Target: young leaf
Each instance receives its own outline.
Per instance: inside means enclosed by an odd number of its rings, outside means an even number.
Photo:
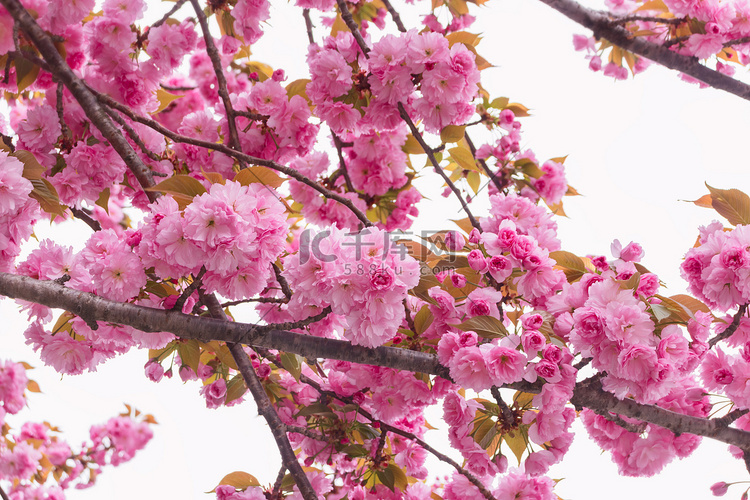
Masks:
[[[276,188],[280,186],[284,181],[275,171],[263,166],[251,166],[241,170],[235,175],[234,180],[244,186],[246,186],[252,183],[259,183]]]
[[[714,188],[706,184],[711,194],[712,204],[713,208],[733,225],[743,225],[750,224],[750,197],[743,192],[736,189],[730,189],[726,190]]]

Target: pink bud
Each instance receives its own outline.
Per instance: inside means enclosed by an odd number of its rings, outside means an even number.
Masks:
[[[470,251],[467,257],[470,266],[473,270],[483,274],[487,272],[488,268],[488,264],[486,259],[481,251],[477,249]]]
[[[714,496],[722,496],[726,494],[727,493],[729,484],[725,482],[718,482],[713,485],[710,488]]]
[[[464,248],[465,243],[465,239],[462,234],[456,231],[449,231],[445,234],[445,238],[444,242],[449,251],[459,251]]]
[[[464,275],[457,273],[452,273],[451,276],[451,281],[454,287],[458,288],[462,288],[466,285],[467,281]]]
[[[469,236],[469,239],[470,243],[474,244],[478,244],[480,240],[481,236],[481,235],[477,228],[473,228]]]

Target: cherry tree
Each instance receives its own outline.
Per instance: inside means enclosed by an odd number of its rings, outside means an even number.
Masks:
[[[474,6],[462,0],[424,5],[423,25],[408,28],[390,0],[350,3],[343,0],[296,1],[307,28],[309,78],[289,81],[283,68],[253,59],[252,48],[268,28],[268,1],[176,1],[161,18],[143,1],[0,0],[0,58],[8,115],[0,146],[0,294],[15,299],[30,321],[23,335],[45,364],[68,376],[87,372],[133,348],[147,349],[145,375],[154,382],[176,374],[196,388],[210,409],[253,400],[275,439],[283,461],[275,484],[262,487],[250,472],[230,472],[213,491],[218,499],[303,498],[556,498],[547,470],[563,459],[573,440],[572,423],[577,418],[625,476],[650,476],[695,451],[703,436],[729,445],[729,453],[750,465],[749,322],[750,198],[739,190],[713,188],[694,203],[715,210],[723,219],[700,228],[698,240],[680,265],[690,293],[667,296],[658,276],[640,264],[644,251],[637,242],[612,242],[610,256],[572,254],[558,238],[556,218],[564,215],[563,198],[578,194],[566,181],[564,156],[542,160],[520,143],[526,107],[481,86],[482,72],[491,66],[472,30]],[[731,76],[737,66],[749,62],[750,25],[744,2],[610,1],[603,13],[567,0],[542,1],[594,33],[573,38],[592,69],[621,80],[654,62],[682,72],[683,78],[748,98],[747,85]],[[5,416],[22,410],[26,391],[40,390],[25,374],[30,365],[0,360],[0,496],[4,499],[63,498],[65,488],[91,486],[103,466],[126,462],[148,443],[155,418],[133,409],[91,429],[91,440],[79,449],[69,446],[53,424],[28,422],[12,429]],[[87,227],[89,235],[79,251],[46,239],[21,259],[21,248],[41,220]],[[442,196],[460,205],[464,215],[431,233],[413,231],[422,198]],[[441,406],[452,452],[426,442],[426,408]],[[449,464],[456,473],[444,480],[428,480],[427,455]],[[437,177],[443,193],[423,191]],[[719,496],[730,486],[718,481],[711,490]],[[252,322],[234,321],[249,310]]]

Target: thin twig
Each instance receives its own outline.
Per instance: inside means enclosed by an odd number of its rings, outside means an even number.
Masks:
[[[403,33],[408,32],[402,21],[399,14],[392,5],[389,0],[381,0],[390,14],[399,31]]]
[[[221,304],[222,308],[230,307],[246,303],[250,303],[254,302],[261,303],[271,303],[284,304],[289,302],[289,299],[285,298],[269,297],[258,297],[226,302]]]
[[[232,148],[238,151],[241,151],[240,143],[236,125],[236,117],[227,88],[227,81],[223,71],[220,55],[210,32],[206,16],[199,4],[197,0],[190,0],[193,6],[203,33],[206,47],[206,52],[212,63],[214,71],[218,84],[218,93],[223,103],[227,117],[230,139],[229,143]]]
[[[361,34],[357,25],[353,19],[352,15],[347,6],[345,0],[336,0],[342,19],[354,37],[363,53],[367,58],[370,50]]]
[[[624,420],[623,418],[618,415],[615,415],[608,412],[602,412],[594,411],[599,415],[609,421],[630,432],[637,434],[641,434],[645,431],[648,426],[647,422],[642,422],[638,424],[633,424]]]
[[[162,18],[152,25],[151,24],[151,29],[156,28],[160,26],[165,23],[168,19],[178,11],[187,0],[177,0],[175,4]]]
[[[712,347],[722,340],[726,339],[732,336],[736,331],[739,327],[741,320],[742,316],[744,316],[748,308],[748,304],[744,304],[739,307],[737,312],[734,316],[732,322],[724,331],[717,335],[709,341],[709,346]]]
[[[198,274],[178,298],[172,308],[172,310],[181,311],[183,308],[188,298],[194,293],[196,289],[202,285],[202,279],[206,272],[205,266],[202,266]]]
[[[63,94],[64,86],[61,82],[58,81],[56,91],[56,109],[63,137],[68,138],[72,137],[71,132],[65,121],[64,116]]]
[[[477,161],[487,174],[495,185],[498,190],[502,192],[504,188],[502,182],[497,179],[499,172],[493,173],[490,169],[485,160],[479,158]],[[465,130],[464,137],[468,144],[473,157],[476,157],[476,149],[470,137]]]
[[[6,493],[5,492],[2,488],[1,486],[0,489],[0,498],[2,498],[2,500],[10,500]]]
[[[750,410],[746,409],[742,409],[736,408],[723,417],[712,419],[712,420],[717,427],[726,427],[741,417],[749,412]]]
[[[477,228],[481,232],[481,226],[472,213],[460,192],[460,191],[445,173],[434,155],[433,150],[426,143],[405,109],[402,103],[398,103],[398,108],[402,119],[406,122],[415,138],[426,153],[435,170],[444,180],[461,204],[463,209],[467,215],[473,227]]]
[[[256,327],[256,331],[260,333],[267,331],[278,330],[292,330],[301,328],[308,325],[322,320],[329,314],[331,313],[331,306],[328,306],[316,315],[295,322],[277,323],[265,325],[260,325]]]
[[[300,465],[286,435],[286,427],[275,410],[248,357],[240,344],[228,344],[231,353],[248,388],[255,399],[259,414],[263,416],[270,428],[279,450],[284,464],[294,479],[304,500],[317,500],[318,497],[304,471]]]
[[[190,86],[172,86],[161,83],[159,86],[165,90],[172,92],[188,92],[194,90],[198,87]],[[182,0],[185,1],[187,0]]]
[[[282,292],[287,299],[291,299],[292,295],[291,289],[286,279],[282,274],[282,271],[276,263],[272,263],[272,268],[274,272],[276,279],[279,284],[281,288]]]
[[[505,401],[503,400],[498,387],[494,386],[491,388],[491,392],[497,403],[499,407],[501,412],[501,416],[506,425],[510,427],[515,424],[515,418],[512,411]]]
[[[235,158],[239,161],[264,166],[285,174],[316,190],[324,196],[340,203],[347,207],[365,226],[369,227],[373,225],[366,216],[355,206],[351,200],[327,189],[291,168],[266,159],[259,158],[231,149],[227,145],[200,140],[175,133],[152,119],[139,115],[128,107],[119,103],[110,97],[90,89],[100,102],[123,113],[133,121],[144,124],[175,142],[189,144],[220,152]]]
[[[280,469],[275,482],[273,486],[272,493],[272,498],[279,497],[280,493],[281,486],[287,470],[286,465],[282,464]]]
[[[91,217],[89,213],[83,209],[79,209],[73,206],[69,208],[75,217],[81,220],[89,226],[93,231],[97,232],[101,230],[102,228],[100,223]]]
[[[340,167],[339,169],[344,177],[348,192],[357,193],[353,185],[344,159],[342,150],[344,146],[344,144],[341,140],[336,134],[332,132],[332,135],[337,152],[339,160]]]
[[[306,7],[303,11],[303,16],[305,21],[308,38],[309,42],[311,45],[315,43],[313,32],[313,26],[312,21],[310,15],[310,9]]]
[[[148,148],[134,129],[114,110],[108,107],[103,108],[111,118],[119,124],[147,157],[156,162],[161,161],[161,158]]]

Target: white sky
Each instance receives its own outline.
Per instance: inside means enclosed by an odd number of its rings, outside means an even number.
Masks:
[[[684,291],[678,268],[683,254],[694,244],[698,226],[719,217],[711,212],[678,200],[694,200],[707,192],[704,181],[716,187],[750,190],[747,139],[750,135],[750,103],[712,89],[701,90],[679,80],[674,72],[654,67],[630,81],[618,82],[589,71],[582,55],[573,51],[572,33],[588,33],[549,8],[534,0],[494,0],[481,8],[472,8],[479,21],[471,30],[485,33],[478,51],[497,67],[484,70],[482,84],[495,97],[506,96],[531,108],[533,116],[522,120],[523,145],[533,149],[540,160],[565,155],[568,180],[584,196],[564,200],[569,219],[558,220],[564,249],[580,254],[608,254],[611,239],[640,242],[647,253],[643,263],[669,285],[668,295]],[[73,444],[85,438],[89,424],[104,422],[128,403],[158,418],[154,441],[130,463],[104,472],[92,490],[68,492],[70,500],[154,498],[203,499],[225,474],[238,469],[252,473],[264,483],[273,482],[278,469],[278,455],[271,437],[251,403],[228,409],[207,410],[195,383],[184,385],[177,379],[153,385],[141,375],[148,354],[134,351],[101,367],[97,373],[63,378],[43,366],[22,341],[23,322],[10,300],[0,301],[0,315],[8,326],[0,331],[0,357],[27,361],[40,368],[28,374],[39,381],[45,395],[31,395],[24,419],[48,420],[63,427]],[[675,497],[695,499],[712,498],[708,487],[715,482],[748,479],[742,465],[727,454],[725,445],[706,441],[690,459],[672,464],[656,478],[620,478],[608,456],[588,441],[585,431],[578,427],[577,438],[563,465],[554,468],[551,477],[565,477],[556,490],[563,499],[587,500]],[[272,7],[271,29],[254,49],[257,59],[272,64],[283,56],[290,80],[307,76],[303,60],[306,38],[302,16],[284,3]],[[439,230],[445,219],[462,217],[449,203],[419,206]],[[81,236],[69,232],[56,236],[62,243],[80,245]],[[415,18],[404,11],[401,16],[409,27]],[[728,495],[737,499],[743,490],[733,489]],[[37,232],[41,239],[47,230],[40,225]]]

